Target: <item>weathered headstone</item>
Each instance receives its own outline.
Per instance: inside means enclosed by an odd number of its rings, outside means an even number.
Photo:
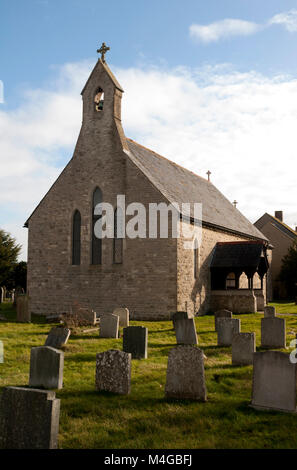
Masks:
[[[3,303],[4,301],[4,291],[3,287],[0,287],[0,303]]]
[[[42,346],[40,347],[35,347],[31,349],[30,368],[29,387],[52,389],[61,389],[63,385],[64,352],[61,351],[48,346]]]
[[[290,355],[283,352],[275,351],[267,351],[254,353],[253,366],[252,406],[257,408],[296,412],[296,364],[291,363],[290,359]]]
[[[195,322],[194,318],[180,318],[175,320],[174,324],[177,344],[197,345],[198,344],[198,340],[196,330]]]
[[[286,324],[285,320],[277,317],[270,317],[261,319],[261,348],[286,348]]]
[[[265,306],[264,309],[264,318],[274,318],[276,315],[275,307],[273,306]]]
[[[204,355],[202,350],[194,346],[186,345],[179,345],[172,349],[169,354],[166,380],[165,393],[166,398],[175,399],[188,399],[193,400],[206,401],[206,389],[204,369]]]
[[[232,339],[233,335],[240,332],[240,321],[239,319],[227,318],[222,317],[217,319],[217,328],[218,346],[231,346],[232,342]]]
[[[228,310],[224,309],[223,309],[215,312],[214,317],[215,315],[215,331],[217,331],[217,319],[220,318],[232,318],[232,312]]]
[[[5,449],[56,449],[58,445],[59,417],[60,413],[60,400],[55,398],[55,392],[43,390],[15,387],[5,387],[1,397],[0,412],[0,448]]]
[[[119,318],[117,315],[109,314],[107,315],[102,315],[100,318],[100,329],[99,336],[102,338],[118,338],[119,336]]]
[[[173,327],[175,328],[175,322],[179,320],[193,318],[187,311],[178,311],[171,314],[171,318],[173,323]]]
[[[132,359],[147,359],[148,330],[146,327],[138,326],[130,326],[123,329],[123,351],[127,352],[132,354]]]
[[[253,364],[253,355],[256,350],[255,333],[235,333],[232,338],[232,365],[248,365]]]
[[[113,314],[119,316],[119,326],[121,327],[125,327],[129,326],[129,310],[126,308],[118,308],[114,310]]]
[[[97,391],[107,391],[120,394],[129,394],[131,386],[131,354],[117,350],[110,350],[96,354],[96,371],[95,386]]]
[[[70,336],[71,331],[67,328],[61,327],[55,327],[50,330],[50,331],[46,340],[44,346],[50,346],[57,349],[61,349],[64,345],[65,346]]]
[[[29,309],[29,300],[28,295],[24,294],[22,295],[18,295],[16,301],[17,317],[17,321],[20,322],[30,322],[31,320],[31,313]]]
[[[77,312],[77,316],[78,316],[81,323],[82,324],[85,326],[90,325],[96,325],[97,320],[96,313],[96,312],[91,309],[87,308],[79,308]]]

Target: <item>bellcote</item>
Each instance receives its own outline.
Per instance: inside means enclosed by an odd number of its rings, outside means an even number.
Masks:
[[[83,122],[88,121],[93,121],[99,124],[103,119],[106,125],[114,119],[121,120],[121,102],[122,94],[124,91],[119,83],[109,68],[105,61],[99,58],[86,83],[81,93],[83,100]]]

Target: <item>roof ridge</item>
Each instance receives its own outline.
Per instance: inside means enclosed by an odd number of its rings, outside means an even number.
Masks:
[[[126,137],[127,140],[134,143],[139,146],[148,151],[152,153],[158,157],[163,159],[176,166],[192,174],[196,177],[200,178],[205,181],[208,182],[208,180],[197,174],[191,170],[190,170],[175,162],[159,154],[153,150],[148,148],[141,144],[130,138]]]
[[[276,217],[271,215],[272,214],[267,213],[267,214],[280,224],[290,231],[297,237],[297,232],[292,229],[292,228],[282,221],[280,220]]]

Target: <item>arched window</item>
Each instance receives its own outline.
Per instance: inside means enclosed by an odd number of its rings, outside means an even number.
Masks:
[[[113,251],[113,263],[116,264],[121,264],[123,261],[123,231],[124,225],[123,212],[121,208],[116,208],[114,212],[114,228]]]
[[[102,88],[98,88],[97,92],[96,93],[94,98],[95,110],[96,111],[98,112],[103,110],[104,102],[104,92]]]
[[[232,272],[228,274],[226,280],[226,288],[229,289],[235,289],[236,287],[236,277],[234,272]]]
[[[93,195],[92,214],[92,264],[97,265],[97,264],[101,264],[102,258],[102,238],[96,236],[94,230],[96,222],[101,218],[101,215],[96,215],[94,214],[95,208],[98,204],[102,203],[102,194],[101,190],[97,187],[94,191]]]
[[[81,217],[80,213],[77,209],[74,213],[73,217],[72,230],[72,265],[80,265],[81,249]]]

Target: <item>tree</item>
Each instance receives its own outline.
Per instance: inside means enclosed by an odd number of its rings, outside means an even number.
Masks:
[[[8,282],[11,280],[13,272],[17,263],[17,259],[21,249],[21,246],[16,244],[16,240],[7,232],[1,229],[0,230],[0,286],[4,286]]]
[[[296,298],[297,270],[297,241],[295,241],[289,249],[287,255],[284,256],[282,260],[282,265],[280,273],[279,278],[285,285],[287,289],[288,294],[290,298]]]

